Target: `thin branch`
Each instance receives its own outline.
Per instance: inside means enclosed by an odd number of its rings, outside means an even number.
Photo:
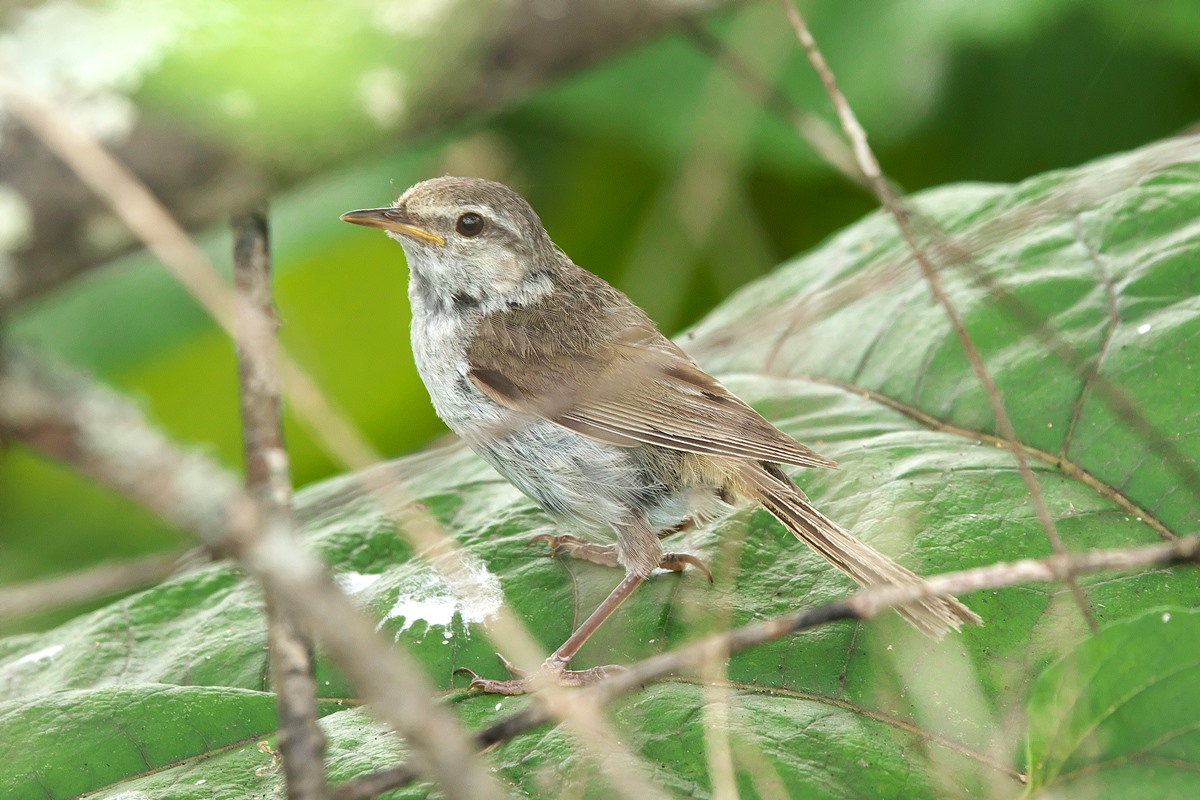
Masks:
[[[834,387],[897,412],[932,431],[947,433],[975,442],[985,443],[996,448],[1009,449],[1009,443],[996,435],[960,426],[933,416],[912,405],[903,403],[892,397],[850,382],[814,375],[796,375],[798,379],[821,385]],[[1137,504],[1127,495],[1105,483],[1078,464],[1056,454],[1022,443],[1020,447],[1027,457],[1043,462],[1084,485],[1155,531],[1162,539],[1175,540],[1179,536],[1153,513]]]
[[[1116,169],[1105,161],[1089,169],[1079,177],[1054,190],[1047,198],[1018,206],[984,221],[963,235],[949,237],[931,220],[914,208],[907,209],[910,218],[925,234],[935,238],[934,251],[943,262],[963,268],[967,275],[1020,324],[1058,360],[1082,378],[1091,377],[1091,388],[1149,449],[1156,453],[1196,498],[1200,501],[1200,467],[1192,457],[1181,450],[1175,440],[1148,421],[1136,402],[1125,390],[1098,371],[1092,372],[1092,356],[1083,354],[1032,307],[972,260],[970,254],[982,242],[997,241],[1022,229],[1031,222],[1053,214],[1078,214],[1081,209],[1100,202],[1171,166],[1196,161],[1200,156],[1200,135],[1191,134],[1155,144],[1121,160]]]
[[[1061,581],[1063,576],[1105,571],[1127,571],[1156,566],[1200,564],[1200,534],[1170,542],[1137,547],[1059,554],[1040,560],[1033,559],[1003,563],[929,577],[920,583],[862,589],[847,599],[725,631],[630,665],[626,670],[592,686],[577,690],[573,699],[576,704],[600,707],[653,681],[672,675],[700,676],[713,658],[722,657],[789,635],[838,621],[870,619],[885,611],[929,597],[955,595],[1034,582],[1051,583]],[[539,695],[529,707],[476,733],[473,743],[479,750],[507,741],[555,719]],[[381,792],[407,785],[420,777],[414,765],[405,763],[364,775],[338,788],[334,800],[365,800]]]
[[[164,554],[155,554],[125,561],[102,564],[79,571],[7,587],[0,587],[0,620],[27,616],[55,608],[99,599],[126,592],[159,582],[178,570],[184,553],[173,552]]]
[[[1159,456],[1196,500],[1200,502],[1200,468],[1194,459],[1184,452],[1170,434],[1165,433],[1148,420],[1132,396],[1119,385],[1111,381],[1100,371],[1092,374],[1092,390],[1102,398],[1112,412],[1136,434],[1147,449]],[[1002,287],[996,278],[981,270],[972,270],[970,276],[979,285],[988,290],[989,296],[1014,317],[1061,362],[1081,376],[1088,376],[1089,360],[1074,347],[1060,332],[1049,325],[1030,305]]]
[[[241,312],[236,332],[240,407],[243,427],[246,489],[261,497],[265,506],[277,514],[289,508],[292,493],[288,457],[282,430],[282,387],[276,366],[278,345],[274,332],[279,327],[271,292],[271,259],[266,212],[265,208],[237,215],[232,221],[233,235],[233,283],[240,300],[238,307]]]
[[[272,339],[271,321],[243,305],[206,255],[150,190],[97,140],[85,132],[59,108],[32,93],[0,71],[0,83],[10,110],[93,192],[100,197],[233,341],[239,339],[238,326],[243,326],[242,341]],[[361,467],[379,460],[379,456],[371,445],[324,396],[315,382],[286,351],[278,352],[278,365],[296,409],[328,453],[350,467]]]
[[[680,25],[695,45],[708,56],[726,68],[730,74],[758,99],[762,106],[791,128],[813,148],[814,152],[850,181],[866,188],[870,187],[846,144],[838,136],[835,128],[822,118],[808,111],[795,102],[774,84],[766,79],[721,39],[710,32],[696,19],[684,18]]]
[[[256,319],[266,319],[273,331],[277,324],[271,293],[271,261],[265,208],[233,218],[233,268],[234,286],[247,313],[242,316],[237,346],[239,393],[243,431],[246,489],[256,500],[265,524],[292,530],[291,489],[288,454],[283,440],[281,386],[276,366],[276,339],[272,336],[254,337]],[[266,589],[266,610],[271,667],[280,719],[279,743],[289,800],[321,800],[329,795],[324,765],[325,739],[319,726],[313,643],[292,612],[272,589]]]
[[[209,260],[145,186],[93,137],[84,133],[74,121],[58,108],[30,92],[10,77],[6,71],[0,71],[0,84],[9,111],[37,136],[94,194],[107,201],[120,218],[188,291],[226,331],[232,331],[235,324],[232,294],[210,266]]]
[[[1036,516],[1057,555],[1066,554],[1066,549],[1047,506],[1039,484],[1030,468],[997,386],[966,329],[960,314],[942,286],[938,271],[919,242],[908,211],[882,171],[867,141],[867,137],[802,17],[791,0],[781,0],[784,10],[813,68],[823,83],[859,165],[881,203],[896,222],[934,297],[943,307],[971,365],[987,396],[999,429],[1016,461]],[[1081,589],[1069,575],[1063,578],[1074,597],[1081,614],[1092,631],[1098,631],[1098,625]]]
[[[1067,183],[1037,201],[1027,201],[976,224],[964,234],[949,236],[911,204],[904,209],[912,222],[935,241],[930,249],[944,262],[966,268],[969,276],[1006,310],[1060,362],[1086,379],[1086,384],[1106,402],[1111,410],[1162,459],[1194,496],[1200,497],[1200,469],[1167,435],[1150,423],[1128,394],[1098,371],[1091,355],[1085,355],[1045,322],[1029,305],[998,282],[970,258],[972,251],[1017,233],[1029,225],[1053,216],[1076,213],[1089,204],[1099,202],[1174,164],[1195,160],[1200,149],[1200,134],[1188,132],[1135,154],[1130,163],[1114,169],[1104,163],[1086,173],[1085,178]],[[854,183],[871,188],[845,144],[831,141],[832,129],[820,118],[807,112],[760,75],[724,43],[690,18],[682,23],[695,45],[728,68],[732,75],[760,98],[762,104],[791,126],[824,159]],[[806,297],[804,307],[766,313],[759,322],[760,329],[773,332],[775,342],[765,363],[772,364],[788,338],[820,315],[872,290],[878,291],[900,282],[908,272],[901,263],[842,281],[836,289],[822,294],[817,303]],[[721,347],[725,338],[720,328],[709,331],[696,343],[709,348]],[[1069,443],[1069,434],[1064,437],[1064,447]]]
[[[422,771],[430,775],[451,798],[487,798],[503,796],[450,713],[433,699],[436,692],[418,663],[406,652],[395,647],[331,580],[320,562],[296,545],[291,527],[271,518],[263,519],[257,503],[229,474],[202,455],[182,451],[149,426],[138,410],[111,391],[63,368],[50,367],[23,353],[0,351],[0,433],[14,437],[92,477],[192,533],[208,546],[228,553],[294,612],[305,626],[313,632],[373,711],[411,745]],[[593,755],[606,778],[623,797],[663,798],[637,757],[633,755],[594,707],[575,705],[571,691],[551,686],[545,693],[544,704]],[[374,497],[394,502],[396,486],[382,486],[387,474],[377,469],[366,482]],[[445,567],[445,546],[438,564]],[[447,580],[461,580],[453,571]]]
[[[291,528],[261,514],[258,505],[232,475],[201,454],[183,451],[151,427],[135,407],[109,390],[63,368],[51,367],[26,354],[9,350],[0,354],[0,431],[96,479],[197,536],[204,544],[226,551],[292,609],[314,633],[375,713],[407,740],[425,770],[451,798],[501,798],[504,793],[482,764],[473,758],[474,749],[451,713],[434,699],[434,689],[418,663],[375,630],[375,624],[334,584],[321,563],[295,543]]]
[[[929,249],[944,266],[957,266],[997,304],[1014,317],[1017,323],[1063,365],[1081,377],[1092,376],[1092,389],[1122,422],[1156,454],[1195,498],[1200,499],[1200,466],[1167,434],[1148,421],[1135,400],[1123,388],[1091,368],[1093,356],[1082,352],[1029,305],[973,260],[970,252],[1015,235],[1030,225],[1055,216],[1076,214],[1140,183],[1159,171],[1200,158],[1200,135],[1193,134],[1161,142],[1122,158],[1118,167],[1102,162],[1083,170],[1043,197],[1021,202],[1000,213],[974,223],[960,233],[948,236],[934,221],[910,205],[905,210],[914,224],[935,241]],[[779,307],[765,311],[757,317],[755,328],[774,341],[765,361],[769,373],[790,338],[822,316],[872,292],[883,291],[907,281],[908,261],[895,259],[841,280],[834,287],[811,292]],[[719,324],[690,335],[689,350],[695,354],[722,349],[735,337],[728,324]],[[736,335],[746,336],[743,319]]]

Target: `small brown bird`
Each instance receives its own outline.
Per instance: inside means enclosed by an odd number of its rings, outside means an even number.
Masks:
[[[491,465],[551,514],[572,523],[587,539],[568,534],[543,537],[557,552],[624,569],[627,577],[542,667],[543,675],[496,681],[473,675],[471,686],[505,694],[523,693],[541,679],[577,686],[603,677],[612,667],[569,672],[565,667],[591,634],[657,568],[679,571],[689,564],[708,571],[697,558],[662,551],[659,536],[748,500],[761,504],[797,537],[864,586],[911,583],[921,580],[817,511],[778,466],[835,467],[834,463],[784,434],[697,365],[621,292],[577,265],[553,244],[534,211],[523,198],[503,184],[472,178],[443,177],[419,183],[402,194],[391,207],[347,212],[341,220],[384,230],[404,247],[410,269],[411,333],[416,364],[440,417]],[[931,638],[980,618],[953,597],[930,597],[897,609],[903,617]]]

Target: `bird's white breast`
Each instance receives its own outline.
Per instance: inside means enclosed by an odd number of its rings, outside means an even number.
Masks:
[[[411,329],[411,341],[415,364],[439,416],[453,431],[464,436],[481,426],[498,423],[506,412],[476,388],[468,376],[470,367],[466,355],[467,347],[475,327],[465,316],[452,310],[429,308],[416,293],[410,291],[413,314]]]

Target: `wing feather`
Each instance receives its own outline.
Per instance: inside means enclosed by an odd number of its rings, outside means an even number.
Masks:
[[[686,353],[659,333],[650,320],[618,291],[576,266],[573,272],[556,278],[578,282],[557,293],[555,306],[544,304],[498,311],[484,316],[469,352],[470,379],[486,395],[507,408],[546,419],[595,440],[622,447],[652,445],[694,453],[814,467],[836,467],[834,463],[783,433],[692,361]],[[604,325],[595,325],[597,308],[605,310]]]

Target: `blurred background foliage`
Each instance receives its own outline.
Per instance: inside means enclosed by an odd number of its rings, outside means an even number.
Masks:
[[[420,1],[330,3],[316,0],[53,2],[5,5],[0,53],[33,84],[69,80],[78,91],[73,112],[101,130],[136,115],[165,120],[237,151],[266,170],[278,188],[269,199],[283,340],[383,453],[401,455],[443,434],[413,367],[407,344],[406,272],[401,250],[383,236],[338,222],[343,210],[385,204],[416,180],[448,172],[504,179],[527,195],[558,244],[580,264],[622,287],[672,334],[693,323],[729,292],[873,209],[871,198],[827,167],[793,131],[788,104],[829,119],[828,104],[774,1],[744,2],[695,20],[488,114],[451,127],[409,120],[400,136],[394,123],[411,109],[435,107],[473,56],[466,37],[428,33],[435,18],[472,31],[492,23],[480,4]],[[802,5],[833,70],[870,134],[884,167],[908,191],[954,181],[1011,181],[1168,136],[1196,124],[1200,85],[1200,18],[1193,0],[1018,0],[1002,3],[943,0],[808,0]],[[240,468],[240,441],[232,347],[151,258],[135,252],[27,304],[5,322],[9,339],[36,344],[135,396],[167,431]],[[0,462],[0,581],[24,580],[113,558],[181,545],[185,538],[127,503],[15,447]],[[289,416],[287,432],[297,486],[338,469]],[[229,265],[229,232],[219,225],[198,237],[217,264]],[[0,634],[47,626],[64,613],[0,624]],[[729,69],[732,57],[762,80],[754,90]]]

